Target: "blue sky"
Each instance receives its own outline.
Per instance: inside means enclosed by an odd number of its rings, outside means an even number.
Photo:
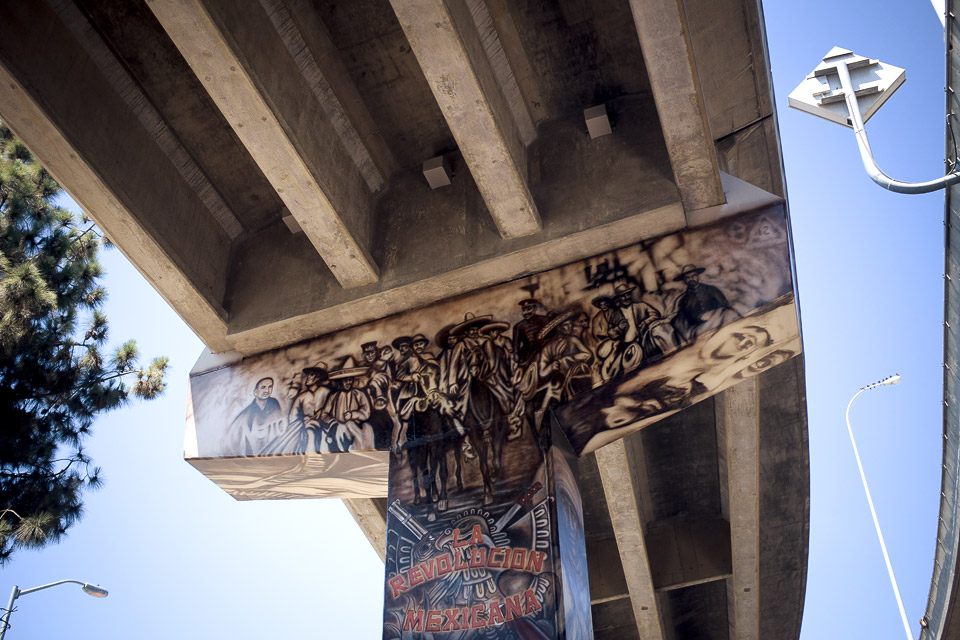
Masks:
[[[844,425],[843,411],[857,388],[898,371],[904,383],[864,394],[853,407],[852,422],[913,631],[925,608],[935,548],[941,461],[943,193],[905,197],[876,188],[863,173],[852,131],[787,108],[787,95],[835,44],[907,69],[907,82],[867,126],[879,164],[891,177],[924,181],[943,174],[944,48],[941,25],[928,2],[775,2],[765,8],[794,235],[806,358],[811,470],[811,527],[808,584],[802,637],[900,638],[904,635]],[[172,364],[165,398],[133,406],[101,418],[87,448],[105,473],[106,487],[88,496],[86,517],[61,544],[38,552],[22,552],[1,572],[0,598],[15,584],[25,588],[66,577],[92,581],[111,589],[109,598],[96,601],[70,585],[28,595],[19,601],[8,638],[234,638],[380,638],[382,565],[339,501],[236,502],[181,460],[187,374],[203,346],[117,251],[104,255],[110,299],[107,305],[114,343],[136,337],[145,356],[168,354]]]

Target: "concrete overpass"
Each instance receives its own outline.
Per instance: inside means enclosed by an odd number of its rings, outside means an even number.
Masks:
[[[519,4],[493,0],[364,0],[352,2],[184,0],[131,2],[49,0],[0,6],[0,115],[220,359],[233,362],[608,252],[783,204],[784,188],[761,8],[749,0],[568,0]],[[803,356],[793,352],[784,362],[579,458],[594,631],[597,638],[787,638],[799,636],[805,579],[809,498]],[[384,550],[386,502],[381,496],[344,500],[379,553]],[[598,105],[606,114],[613,133],[593,139],[583,111]],[[451,184],[432,190],[424,177],[424,163],[439,157]]]

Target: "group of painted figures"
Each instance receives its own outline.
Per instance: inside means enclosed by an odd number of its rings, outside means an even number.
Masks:
[[[579,393],[657,359],[737,315],[718,288],[698,281],[703,269],[688,264],[673,281],[684,285],[648,293],[631,277],[594,284],[593,289],[612,287],[613,292],[592,298],[593,314],[578,306],[549,311],[533,296],[518,301],[522,318],[512,325],[489,315],[466,314],[461,321],[447,325],[431,339],[422,334],[395,337],[388,346],[373,341],[362,344],[359,357],[345,356],[334,369],[321,361],[291,378],[285,391],[290,404],[285,413],[273,394],[274,378],[266,377],[256,383],[253,401],[234,420],[227,447],[242,455],[389,449],[399,456],[406,454],[414,483],[415,503],[432,500],[445,510],[448,452],[455,454],[457,487],[462,491],[461,459],[478,458],[486,503],[492,500],[494,482],[499,472],[504,444],[528,432],[539,442],[548,428],[543,423],[550,408]]]

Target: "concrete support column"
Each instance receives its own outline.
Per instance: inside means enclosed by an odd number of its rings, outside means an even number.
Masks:
[[[636,480],[630,462],[626,439],[620,439],[596,450],[595,454],[617,542],[639,635],[644,640],[662,640],[666,637],[652,575],[645,537],[646,523],[641,514],[641,501]]]
[[[439,413],[413,409],[406,428],[410,436],[402,455],[391,458],[387,521],[384,623],[384,638],[427,638],[439,633],[463,630],[482,630],[483,637],[501,637],[507,629],[517,638],[550,640],[592,638],[593,634],[582,508],[577,478],[577,459],[558,426],[542,426],[552,432],[535,437],[514,431],[506,420],[467,426],[465,438],[456,428],[445,429]],[[461,446],[467,441],[478,464],[459,468]],[[446,464],[457,460],[454,470]]]
[[[718,432],[724,435],[723,449],[727,480],[726,505],[730,520],[732,565],[733,575],[727,581],[730,637],[739,640],[757,640],[759,636],[759,419],[756,378],[749,378],[715,398]]]
[[[385,560],[386,538],[386,506],[383,498],[344,498],[342,501],[357,523],[380,558]]]

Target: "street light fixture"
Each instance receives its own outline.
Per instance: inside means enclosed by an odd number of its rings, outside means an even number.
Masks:
[[[855,54],[850,50],[834,47],[821,62],[789,96],[789,106],[852,128],[855,133],[863,164],[870,178],[881,187],[897,193],[916,194],[932,192],[960,182],[960,174],[955,165],[948,174],[934,180],[920,183],[903,182],[889,177],[877,166],[863,125],[906,79],[903,69]]]
[[[9,620],[12,614],[15,601],[21,596],[52,587],[68,583],[72,583],[79,584],[84,592],[94,597],[103,598],[107,597],[108,591],[102,587],[76,580],[66,579],[27,589],[21,590],[18,586],[14,585],[5,611],[0,619],[0,640],[3,640],[6,632],[10,625]]]
[[[855,455],[860,475],[875,527],[886,565],[898,606],[907,639],[914,640],[906,614],[900,593],[881,530],[876,512],[852,430],[850,420],[850,410],[854,400],[864,392],[882,386],[888,386],[898,384],[901,380],[900,374],[896,374],[861,388],[851,399],[846,410],[846,424]]]

